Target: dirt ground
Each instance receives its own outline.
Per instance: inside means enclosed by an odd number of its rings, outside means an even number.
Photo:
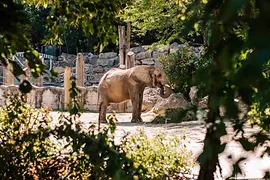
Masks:
[[[117,113],[116,116],[118,120],[117,125],[116,136],[116,144],[120,139],[126,132],[130,132],[132,134],[138,132],[138,128],[142,128],[147,136],[151,137],[158,133],[165,133],[169,137],[181,137],[186,136],[185,142],[184,142],[189,149],[192,150],[195,160],[202,151],[204,136],[205,136],[206,130],[204,123],[199,121],[194,121],[179,123],[160,124],[138,123],[131,123],[131,113]],[[228,126],[227,130],[228,134],[226,137],[222,137],[221,142],[229,142],[226,147],[225,150],[219,157],[221,168],[222,178],[218,172],[216,175],[216,179],[226,179],[230,174],[232,170],[232,163],[242,157],[248,158],[240,164],[243,174],[234,178],[237,179],[259,179],[263,177],[266,170],[270,171],[270,156],[263,156],[263,158],[260,158],[260,152],[263,147],[256,149],[255,153],[248,152],[243,149],[240,144],[232,141],[230,141],[232,133],[232,128]],[[80,119],[83,123],[85,127],[89,126],[91,122],[97,122],[98,114],[96,113],[83,113]],[[153,113],[142,113],[142,119],[146,122],[150,122],[154,117]],[[253,129],[246,127],[245,130],[248,134],[254,132],[258,130],[258,128],[253,128]],[[199,172],[199,164],[193,170],[192,174],[196,176]],[[59,115],[59,112],[52,112],[51,114],[56,120]],[[229,154],[233,155],[231,159],[227,158]]]

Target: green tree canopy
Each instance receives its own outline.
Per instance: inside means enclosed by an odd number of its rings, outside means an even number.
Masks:
[[[191,1],[189,0],[134,0],[133,3],[126,7],[119,16],[126,22],[131,22],[132,26],[132,31],[134,32],[134,36],[154,36],[154,39],[158,40],[164,43],[168,42],[169,43],[178,40],[188,39],[191,40],[192,33],[185,35],[181,34],[184,28],[183,24],[185,19],[187,18],[185,15],[187,8]]]

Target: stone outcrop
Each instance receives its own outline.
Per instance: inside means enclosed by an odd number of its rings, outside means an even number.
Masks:
[[[159,114],[160,114],[164,113],[166,109],[172,109],[183,108],[187,107],[188,103],[188,102],[183,95],[184,94],[178,93],[173,93],[167,98],[163,98],[159,96],[158,97],[157,101],[152,110],[156,113]]]
[[[149,87],[145,88],[143,98],[142,111],[150,111],[155,105],[157,101],[159,95],[158,94],[158,88],[147,88]]]

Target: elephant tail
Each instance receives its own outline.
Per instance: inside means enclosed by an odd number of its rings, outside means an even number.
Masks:
[[[98,111],[99,112],[100,112],[99,105],[99,99],[100,95],[98,91],[97,103],[96,104],[96,108]]]
[[[99,114],[98,121],[98,132],[100,132],[101,119],[100,115],[102,103],[102,101],[99,106],[98,108],[98,102],[97,105]],[[99,95],[98,98],[99,100]]]

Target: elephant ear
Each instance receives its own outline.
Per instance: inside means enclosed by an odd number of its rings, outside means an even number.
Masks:
[[[129,75],[129,78],[131,81],[132,79],[134,83],[138,83],[145,84],[147,86],[152,86],[154,82],[153,81],[153,75],[154,67],[137,66],[136,68],[133,68]],[[132,84],[132,81],[131,82]]]

